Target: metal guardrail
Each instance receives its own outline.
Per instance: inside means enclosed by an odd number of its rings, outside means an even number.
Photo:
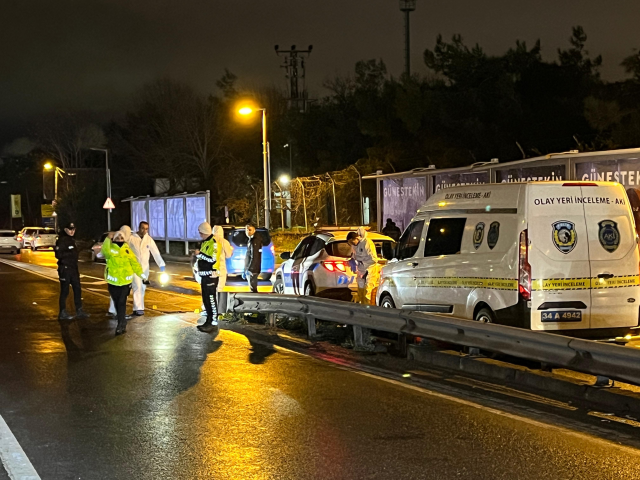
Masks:
[[[450,317],[443,317],[428,313],[384,308],[321,298],[271,294],[235,293],[230,304],[236,313],[267,313],[284,314],[307,319],[310,336],[315,335],[315,320],[320,320],[353,325],[357,343],[358,330],[366,328],[400,334],[407,334],[504,354],[633,384],[640,385],[640,350],[547,333],[494,324],[488,324]]]

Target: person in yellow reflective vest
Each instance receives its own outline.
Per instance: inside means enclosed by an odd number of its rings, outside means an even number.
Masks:
[[[203,332],[210,332],[217,329],[217,319],[218,315],[217,300],[217,290],[220,273],[220,260],[225,256],[222,252],[222,246],[217,243],[212,233],[212,229],[209,223],[205,222],[199,225],[198,229],[202,242],[199,249],[195,253],[197,261],[198,270],[198,274],[201,278],[200,282],[202,298],[205,308],[207,314],[205,322],[201,325],[197,326],[197,329]]]
[[[117,319],[116,335],[120,335],[126,332],[126,304],[128,295],[129,295],[134,275],[140,276],[143,280],[147,279],[134,253],[130,247],[125,241],[125,232],[119,231],[114,233],[110,233],[104,242],[101,251],[106,261],[107,265],[105,269],[105,279],[108,284],[108,289],[116,309]]]

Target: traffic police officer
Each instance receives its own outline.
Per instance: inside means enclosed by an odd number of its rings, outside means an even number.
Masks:
[[[81,287],[78,266],[78,249],[74,238],[75,232],[75,224],[69,223],[64,226],[63,230],[56,241],[55,254],[58,264],[58,272],[60,284],[59,309],[59,314],[58,318],[61,320],[69,320],[73,318],[66,310],[66,303],[69,293],[70,286],[73,288],[74,300],[76,315],[79,318],[88,318],[89,314],[84,311],[82,307]]]

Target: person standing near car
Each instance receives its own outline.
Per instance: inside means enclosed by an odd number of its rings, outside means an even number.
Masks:
[[[117,318],[118,322],[115,334],[120,335],[126,332],[127,319],[126,318],[126,310],[127,298],[131,289],[131,285],[134,275],[139,275],[143,280],[147,279],[132,249],[125,241],[126,234],[121,230],[114,233],[109,233],[103,244],[101,251],[107,263],[105,270],[105,279],[108,284],[108,290],[116,310]]]
[[[149,264],[151,254],[162,273],[165,269],[165,263],[160,253],[154,240],[148,233],[149,229],[149,225],[145,220],[139,223],[139,230],[131,235],[129,240],[129,244],[135,254],[144,274],[149,278],[150,269]],[[140,277],[134,276],[132,284],[133,290],[133,315],[140,316],[144,315],[144,299],[146,288],[148,281],[143,282]]]
[[[371,239],[367,238],[367,231],[363,226],[357,229],[358,241],[354,249],[354,258],[356,263],[357,271],[358,295],[359,303],[366,304],[371,304],[373,291],[378,285],[380,273],[380,267],[375,245]]]
[[[79,318],[88,318],[90,315],[83,310],[82,306],[81,287],[78,266],[78,249],[74,237],[76,229],[74,223],[68,223],[63,229],[56,241],[55,250],[55,257],[57,260],[60,285],[59,308],[59,314],[58,318],[61,320],[69,320],[73,318],[66,310],[66,303],[69,293],[70,287],[73,288],[74,300],[76,315]]]
[[[213,227],[213,234],[216,244],[218,245],[220,258],[219,265],[219,273],[217,289],[217,304],[222,313],[226,313],[227,295],[224,291],[227,277],[227,270],[226,259],[232,257],[233,249],[229,241],[224,238],[224,230],[222,226],[217,225]]]
[[[194,252],[197,260],[198,274],[200,276],[201,294],[207,315],[205,321],[202,325],[196,326],[198,330],[208,333],[216,329],[218,324],[217,291],[221,260],[224,255],[222,251],[223,247],[217,243],[212,232],[211,226],[207,221],[199,225],[198,229],[202,242],[199,249]]]
[[[248,238],[247,247],[247,253],[245,259],[245,269],[243,277],[247,280],[251,293],[258,293],[258,278],[261,271],[262,257],[262,250],[263,244],[261,235],[256,232],[256,227],[252,224],[247,224],[245,231]]]
[[[402,234],[401,230],[397,226],[395,222],[393,222],[391,218],[386,219],[386,224],[381,233],[391,238],[397,242]]]

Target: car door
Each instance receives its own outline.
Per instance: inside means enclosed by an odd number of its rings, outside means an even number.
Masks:
[[[413,222],[405,229],[398,243],[396,254],[398,261],[384,268],[391,269],[390,275],[384,275],[389,276],[395,289],[394,300],[398,308],[415,308],[415,291],[416,287],[415,276],[415,269],[418,265],[419,247],[423,238],[423,233],[425,226],[425,220],[421,219]]]
[[[314,241],[309,246],[308,250],[305,251],[305,256],[303,259],[301,267],[301,274],[302,286],[303,290],[307,282],[312,282],[316,294],[318,291],[331,287],[327,285],[319,279],[314,277],[315,268],[320,267],[318,260],[324,250],[326,243],[324,240],[318,237],[314,237]]]
[[[315,239],[315,236],[310,236],[303,239],[298,245],[291,256],[291,258],[283,263],[282,268],[283,278],[285,286],[285,293],[290,294],[300,295],[303,293],[300,275],[302,263]]]
[[[596,185],[581,187],[582,197],[588,203],[583,203],[585,216],[591,273],[591,313],[590,328],[612,328],[638,325],[638,303],[640,299],[640,287],[638,283],[638,271],[639,257],[635,230],[626,194],[622,186]]]
[[[418,264],[414,270],[416,284],[415,303],[417,310],[441,313],[454,313],[454,309],[459,309],[461,315],[466,307],[466,301],[469,294],[474,287],[467,283],[458,281],[462,275],[460,271],[461,266],[460,257],[462,249],[462,241],[466,223],[466,217],[447,216],[438,218],[432,217],[429,222],[425,236],[423,254],[421,258],[417,259]],[[440,215],[448,215],[445,211]]]

